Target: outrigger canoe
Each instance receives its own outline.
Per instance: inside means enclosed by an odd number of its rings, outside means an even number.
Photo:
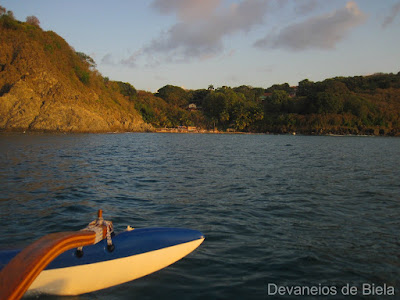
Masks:
[[[29,287],[26,294],[77,295],[91,292],[128,282],[162,269],[186,256],[198,247],[204,240],[204,235],[200,232],[195,230],[179,228],[154,228],[132,229],[129,226],[127,230],[112,236],[112,247],[111,252],[107,238],[103,239],[96,244],[76,249],[69,250],[59,255],[40,273]],[[0,251],[0,269],[4,268],[21,250]]]

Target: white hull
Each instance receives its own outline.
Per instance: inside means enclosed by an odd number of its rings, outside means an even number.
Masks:
[[[204,238],[160,249],[127,257],[95,263],[83,265],[55,269],[45,270],[38,276],[28,290],[27,295],[38,294],[44,294],[72,296],[91,292],[128,282],[152,273],[165,267],[177,261],[190,253],[194,250],[203,242]]]

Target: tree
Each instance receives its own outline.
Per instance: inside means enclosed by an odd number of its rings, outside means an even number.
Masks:
[[[137,92],[137,91],[131,84],[123,82],[118,81],[116,82],[120,90],[121,94],[129,98],[129,100],[133,100],[136,98]]]
[[[237,101],[231,113],[231,117],[234,124],[235,129],[241,131],[246,129],[252,126],[255,122],[263,120],[264,115],[260,107],[256,103],[249,101]]]
[[[15,17],[13,12],[11,11],[7,11],[7,15],[10,19],[15,20]]]
[[[7,11],[8,10],[4,7],[0,5],[0,17],[3,16],[8,16],[10,19],[15,20],[15,17],[13,12],[9,10]]]
[[[206,96],[206,97],[203,102],[203,106],[204,114],[215,121],[218,121],[222,115],[225,120],[228,117],[225,115],[223,115],[223,113],[225,109],[227,100],[225,95],[221,92],[216,91],[218,92],[210,93]]]
[[[255,102],[259,102],[260,101],[260,97],[264,95],[264,89],[262,88],[254,88],[250,86],[245,85],[241,85],[243,86],[236,87],[232,89],[237,93],[239,93],[243,94],[247,101]]]
[[[87,71],[83,69],[78,66],[76,66],[74,67],[75,73],[79,79],[83,84],[88,85],[90,80],[90,75],[89,71]]]
[[[35,16],[27,16],[26,19],[26,23],[27,23],[34,26],[39,27],[40,23],[39,19]]]
[[[195,103],[198,106],[202,106],[202,104],[205,98],[210,92],[210,91],[205,89],[201,89],[199,90],[195,90],[190,92],[190,98],[191,103]]]
[[[324,81],[321,84],[323,91],[333,94],[340,95],[345,95],[349,93],[349,89],[347,88],[346,84],[337,80],[333,79],[328,79]]]
[[[283,90],[274,90],[272,94],[267,100],[265,103],[265,110],[268,112],[280,112],[286,108],[289,100],[289,96],[287,92]]]
[[[266,89],[266,92],[271,93],[275,91],[276,90],[281,90],[285,91],[289,94],[291,91],[291,89],[288,83],[283,83],[285,84],[275,84],[270,87],[271,88]]]
[[[298,87],[297,95],[300,96],[308,96],[314,92],[314,84],[313,82],[308,80],[309,79],[303,79],[305,80],[300,81]]]
[[[181,107],[188,105],[189,97],[188,93],[183,89],[179,87],[171,85],[167,85],[159,89],[155,96],[159,97],[163,99],[169,104]]]
[[[82,52],[76,52],[76,53],[82,61],[88,64],[89,68],[94,69],[95,69],[97,65],[96,64],[93,58],[92,58],[88,55]]]
[[[318,92],[316,99],[317,113],[332,113],[336,114],[342,112],[344,107],[342,99],[337,95],[333,93],[325,92],[320,92],[319,94]]]
[[[261,100],[261,96],[263,96],[265,92],[266,91],[262,88],[253,88],[253,90],[255,98],[255,102],[260,102]]]
[[[361,119],[366,119],[368,115],[369,111],[367,104],[367,101],[361,97],[357,95],[350,95],[345,103],[344,107],[344,111],[352,114],[360,118]]]

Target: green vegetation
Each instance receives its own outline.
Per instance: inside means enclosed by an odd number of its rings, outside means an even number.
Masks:
[[[125,96],[131,101],[133,101],[136,99],[137,91],[131,84],[123,82],[116,82],[117,86],[118,85],[120,93]],[[104,79],[106,80],[104,81],[109,82],[109,79],[107,78]]]
[[[135,107],[138,112],[141,113],[143,119],[155,127],[169,127],[167,128],[182,126],[197,126],[203,128],[205,127],[204,118],[200,112],[190,112],[184,107],[168,104],[165,100],[156,96],[149,92],[139,91],[135,100]]]
[[[44,31],[39,27],[40,21],[34,16],[27,17],[27,22],[21,22],[15,19],[13,13],[0,6],[0,97],[6,97],[18,82],[20,95],[31,93],[41,108],[45,102],[64,107],[78,105],[102,119],[113,128],[130,128],[140,114],[142,119],[156,128],[186,126],[195,126],[201,129],[228,131],[286,133],[295,132],[307,134],[349,134],[400,135],[400,72],[396,74],[388,74],[378,73],[370,76],[338,77],[318,82],[313,82],[307,79],[301,80],[295,88],[287,83],[273,85],[267,88],[245,86],[216,88],[211,84],[207,89],[187,90],[177,86],[167,85],[159,89],[157,93],[138,91],[129,83],[112,81],[107,77],[103,77],[96,69],[96,63],[90,56],[72,49],[65,40],[52,31]],[[4,119],[13,119],[4,124],[18,123],[14,119],[25,120],[33,105],[16,111],[12,117],[6,115],[17,108],[10,97],[7,101],[0,102],[0,109]],[[36,99],[36,95],[40,95],[41,99]]]
[[[25,130],[79,132],[141,131],[151,129],[136,110],[132,98],[137,91],[129,85],[123,89],[120,83],[111,81],[100,74],[96,69],[96,64],[91,57],[81,52],[77,52],[61,37],[51,31],[44,31],[39,27],[40,21],[34,16],[27,17],[27,23],[16,20],[11,12],[0,6],[0,131],[21,131]]]
[[[74,66],[75,72],[80,81],[84,84],[87,85],[89,84],[90,74],[88,71],[84,70],[83,70],[78,66]]]
[[[295,87],[290,87],[288,83],[274,85],[266,89],[243,86],[234,88],[224,87],[215,89],[211,84],[208,89],[186,91],[179,87],[168,85],[160,89],[157,94],[139,93],[136,102],[136,106],[144,119],[156,127],[191,126],[208,129],[217,129],[223,131],[262,132],[283,133],[298,132],[306,134],[343,134],[400,135],[400,72],[396,74],[386,74],[380,73],[368,76],[344,77],[331,78],[320,82],[313,82],[306,79],[302,81]],[[196,111],[188,110],[189,103],[194,103],[197,107]]]

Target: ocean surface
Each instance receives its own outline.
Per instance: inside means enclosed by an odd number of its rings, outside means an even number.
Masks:
[[[113,221],[116,232],[124,230],[127,225],[137,228],[162,226],[198,229],[207,237],[203,244],[187,257],[167,268],[146,277],[115,287],[76,297],[39,296],[34,299],[332,299],[400,299],[400,139],[384,137],[182,134],[127,133],[119,134],[0,134],[0,249],[22,247],[47,233],[81,229],[96,217],[97,209],[103,209],[105,219]]]

